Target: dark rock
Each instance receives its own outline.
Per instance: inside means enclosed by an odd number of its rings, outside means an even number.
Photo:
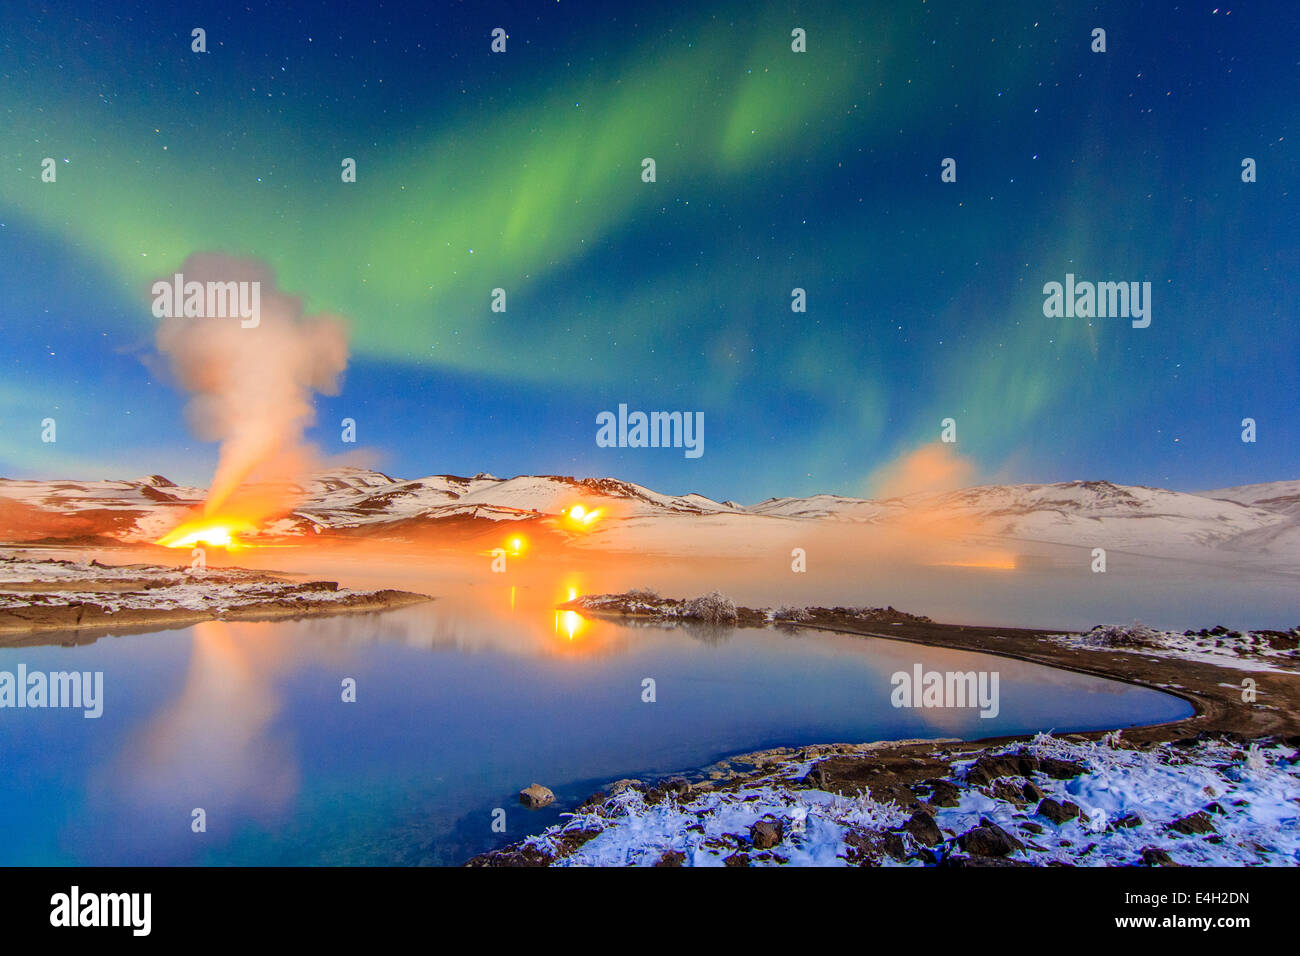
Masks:
[[[1135,813],[1130,813],[1113,822],[1112,826],[1117,829],[1120,828],[1134,828],[1142,825],[1142,820],[1140,816]]]
[[[929,803],[936,807],[955,807],[959,805],[961,791],[958,786],[947,780],[933,778],[923,781],[923,785],[929,789],[930,794]]]
[[[1018,762],[1011,757],[1000,755],[982,754],[967,772],[966,778],[969,783],[980,786],[987,786],[999,778],[1020,775],[1020,768]]]
[[[1069,801],[1061,803],[1051,798],[1045,798],[1039,803],[1036,813],[1047,818],[1057,825],[1063,824],[1070,820],[1080,816],[1081,810],[1077,805]]]
[[[1018,805],[1027,803],[1023,792],[1023,788],[1008,780],[998,779],[993,782],[991,790],[991,797]]]
[[[1039,768],[1042,772],[1055,779],[1069,779],[1077,776],[1085,772],[1086,768],[1077,762],[1048,757],[1040,758],[1040,764]]]
[[[1169,829],[1188,835],[1206,834],[1216,832],[1209,814],[1203,811],[1199,811],[1174,821],[1169,825]]]
[[[920,844],[927,846],[935,846],[943,841],[943,835],[934,819],[930,814],[923,812],[915,812],[903,826],[904,831],[910,834]]]
[[[656,867],[681,867],[685,860],[685,854],[680,851],[670,849],[664,852],[660,859],[653,865]]]
[[[768,849],[780,843],[783,837],[783,826],[781,821],[768,818],[764,818],[754,823],[750,829],[750,839],[754,847],[758,849]]]
[[[1033,834],[1039,834],[1043,833],[1044,829],[1041,825],[1030,821],[1026,821],[1019,824],[1020,829]]]
[[[724,865],[728,867],[750,867],[750,858],[748,854],[743,852],[738,852],[729,856],[724,859]]]
[[[1165,850],[1154,847],[1144,847],[1141,852],[1140,861],[1141,865],[1148,866],[1176,866]]]
[[[1035,784],[1031,781],[1026,781],[1021,789],[1024,801],[1037,804],[1045,797],[1045,793]]]
[[[973,856],[986,857],[1004,857],[1013,852],[1024,849],[1024,844],[999,826],[990,823],[974,828],[958,837],[958,842],[961,848]]]

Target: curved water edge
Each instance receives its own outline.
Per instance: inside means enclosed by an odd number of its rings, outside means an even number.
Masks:
[[[986,656],[1007,658],[1053,669],[1072,672],[1114,682],[1128,684],[1181,700],[1191,708],[1191,712],[1175,720],[1133,725],[1147,729],[1172,727],[1203,715],[1205,711],[1200,698],[1182,690],[1152,683],[1130,675],[1116,672],[1114,668],[1084,666],[1072,661],[1055,660],[1045,661],[1037,657],[1000,649],[981,649],[978,653]],[[923,646],[944,647],[958,649],[957,645],[943,641],[942,637],[927,641],[903,636],[868,632],[857,632],[840,628],[805,623],[798,626],[851,636],[916,644]],[[1056,731],[1063,734],[1094,732],[1076,728],[1062,728]],[[974,743],[998,738],[976,738],[963,742]],[[898,743],[898,741],[874,741],[871,743]]]
[[[730,632],[572,621],[557,613],[501,612],[436,601],[380,614],[264,623],[211,621],[161,635],[125,636],[77,646],[0,649],[0,669],[102,671],[105,710],[98,720],[53,710],[10,710],[0,722],[0,759],[15,783],[0,791],[0,812],[17,836],[0,849],[1,863],[225,864],[456,863],[544,828],[602,784],[621,777],[655,777],[765,749],[830,741],[1006,736],[1046,729],[1110,729],[1180,718],[1193,708],[1163,691],[998,656],[818,630],[748,629]],[[894,708],[890,676],[918,665],[933,671],[998,671],[998,715],[983,718],[971,709]],[[557,792],[557,804],[545,811],[527,811],[518,804],[517,792],[535,781]],[[191,831],[194,809],[204,809],[206,831]],[[505,833],[492,830],[496,810],[504,811]],[[643,700],[645,678],[654,680],[654,700]],[[355,701],[345,701],[345,681],[354,681]]]

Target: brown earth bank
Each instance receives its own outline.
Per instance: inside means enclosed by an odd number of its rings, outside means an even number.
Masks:
[[[580,808],[600,814],[620,791],[635,789],[646,806],[772,784],[789,792],[810,789],[892,802],[911,814],[903,826],[857,834],[846,858],[860,864],[915,860],[952,866],[1030,864],[1010,857],[1024,844],[986,818],[968,834],[944,836],[932,820],[938,807],[956,806],[963,793],[973,789],[1034,815],[1068,819],[1079,807],[1045,798],[1033,780],[1065,780],[1089,773],[1081,761],[1039,756],[1022,747],[1031,735],[976,739],[822,744],[769,750],[733,757],[712,766],[656,781],[622,780],[588,799]],[[1160,657],[1116,647],[1071,647],[1056,638],[1069,632],[943,624],[890,608],[783,608],[775,612],[719,605],[720,594],[692,602],[664,600],[648,592],[578,598],[560,607],[605,617],[648,618],[666,623],[723,622],[737,627],[786,626],[811,628],[1006,657],[1149,687],[1187,700],[1196,710],[1191,717],[1161,724],[1124,728],[1121,739],[1102,731],[1063,735],[1063,743],[1082,745],[1103,741],[1119,749],[1192,752],[1225,745],[1244,758],[1248,749],[1262,745],[1300,746],[1300,672],[1237,668],[1172,656]],[[553,833],[543,846],[531,838],[471,859],[467,866],[547,866],[574,852],[601,832],[600,827],[569,828]],[[747,866],[755,852],[767,859],[772,840],[782,839],[778,820],[774,830],[735,835],[735,851],[725,864]],[[1208,810],[1170,824],[1178,833],[1199,831],[1218,803],[1208,803]],[[1152,845],[1131,862],[1140,865],[1173,865],[1166,851]],[[1266,632],[1273,645],[1294,656],[1297,632]],[[682,866],[684,854],[668,851],[656,866]],[[1243,701],[1243,681],[1255,681],[1255,701]],[[1020,839],[1043,829],[1026,817]]]

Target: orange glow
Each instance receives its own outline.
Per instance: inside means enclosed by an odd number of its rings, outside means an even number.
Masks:
[[[572,641],[577,634],[581,633],[586,624],[585,619],[575,611],[557,611],[555,615],[555,634],[560,635],[567,635],[568,640]]]
[[[1015,555],[995,553],[990,555],[958,561],[935,562],[935,566],[1003,570],[1016,570],[1016,564]]]
[[[515,555],[521,555],[528,545],[527,539],[521,536],[515,536],[508,541],[509,551]]]
[[[590,509],[581,504],[575,504],[565,511],[566,525],[573,529],[584,529],[590,526],[601,516],[603,509]]]
[[[256,530],[251,524],[241,519],[202,519],[184,523],[159,539],[155,543],[162,546],[174,548],[191,548],[199,546],[217,547],[229,550],[252,546],[239,539],[238,535],[252,533]]]

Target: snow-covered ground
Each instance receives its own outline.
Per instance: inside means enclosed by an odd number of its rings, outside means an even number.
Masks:
[[[102,564],[97,561],[69,561],[36,559],[20,555],[0,555],[0,588],[25,583],[36,583],[58,585],[92,581],[111,583],[144,580],[166,584],[181,584],[198,582],[217,583],[231,583],[265,581],[270,577],[266,572],[239,568],[199,569],[184,567],[166,567],[145,564],[119,565]]]
[[[676,795],[671,792],[648,803],[643,790],[624,787],[602,802],[584,808],[524,844],[555,858],[551,865],[652,865],[668,859],[684,865],[846,865],[867,860],[883,865],[919,865],[972,854],[971,830],[998,828],[1013,838],[1011,851],[995,858],[1032,864],[1118,865],[1160,861],[1191,865],[1300,865],[1300,767],[1295,749],[1277,743],[1243,749],[1218,739],[1129,750],[1116,734],[1097,742],[1075,742],[1040,734],[1030,742],[991,750],[989,754],[1049,758],[1083,765],[1085,772],[1061,780],[1040,772],[994,780],[998,793],[1017,793],[1027,784],[1037,788],[1031,800],[993,797],[994,786],[977,786],[965,779],[976,759],[953,761],[954,806],[930,806],[940,843],[927,847],[903,827],[913,811],[863,795],[849,797],[796,786],[811,762],[791,760],[749,786]],[[889,844],[902,851],[895,856],[881,849]]]
[[[1089,650],[1124,650],[1146,655],[1195,661],[1247,671],[1295,671],[1300,663],[1300,652],[1297,648],[1300,627],[1287,634],[1279,632],[1248,632],[1231,631],[1224,627],[1183,632],[1160,630],[1135,623],[1127,626],[1098,626],[1085,633],[1051,635],[1050,639],[1070,647]]]
[[[25,623],[61,623],[60,610],[86,609],[95,623],[120,612],[201,612],[215,614],[262,607],[322,607],[363,603],[377,593],[340,588],[333,582],[299,582],[285,580],[265,572],[238,568],[172,568],[148,565],[103,565],[96,562],[46,561],[0,556],[0,626],[18,630]]]

